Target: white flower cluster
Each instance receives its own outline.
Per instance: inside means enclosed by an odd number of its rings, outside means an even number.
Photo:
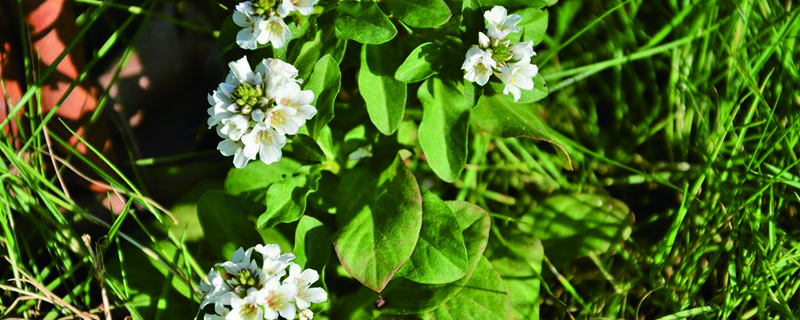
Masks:
[[[534,86],[533,78],[538,74],[538,67],[530,62],[532,56],[537,55],[533,50],[533,41],[511,44],[511,40],[505,39],[511,32],[515,33],[521,31],[517,25],[522,19],[521,15],[514,14],[508,15],[505,7],[496,6],[484,13],[488,32],[488,36],[482,32],[479,33],[479,45],[474,45],[468,50],[462,69],[467,71],[464,78],[481,86],[486,85],[492,73],[505,84],[504,94],[512,94],[516,102],[521,97],[521,89],[532,90]]]
[[[208,101],[211,106],[208,110],[209,117],[208,122],[209,129],[217,125],[217,132],[224,140],[218,144],[217,149],[225,156],[234,156],[233,163],[238,168],[242,168],[251,160],[255,160],[260,154],[260,160],[266,164],[277,162],[282,156],[281,149],[287,142],[285,135],[294,135],[310,119],[316,114],[316,108],[310,104],[314,102],[314,93],[309,90],[301,90],[302,79],[297,79],[298,71],[295,67],[278,59],[264,59],[253,71],[245,56],[237,61],[229,63],[230,71],[225,81],[213,93],[208,95]]]
[[[270,244],[266,246],[260,245],[244,250],[240,248],[232,254],[231,260],[215,266],[208,274],[209,283],[201,282],[201,288],[203,301],[200,308],[213,304],[216,314],[206,314],[203,320],[245,320],[278,319],[279,316],[285,319],[313,319],[313,313],[309,308],[312,303],[319,303],[327,300],[327,294],[324,289],[310,286],[319,279],[319,274],[313,269],[302,270],[300,266],[291,262],[295,256],[290,253],[282,254],[278,245]],[[251,258],[254,250],[259,253],[263,259],[261,267]],[[285,269],[289,268],[288,277]]]
[[[291,33],[287,24],[282,20],[294,12],[307,17],[314,11],[313,7],[318,0],[256,0],[239,3],[236,7],[233,16],[233,22],[243,29],[237,33],[236,42],[241,48],[252,50],[257,49],[259,45],[264,45],[271,41],[273,48],[282,48],[291,37]]]

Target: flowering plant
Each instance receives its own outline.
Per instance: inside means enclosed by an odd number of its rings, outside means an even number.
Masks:
[[[470,127],[502,137],[519,136],[535,137],[556,143],[532,112],[533,103],[547,96],[547,87],[534,62],[534,45],[542,41],[547,23],[546,0],[529,5],[496,0],[485,7],[475,0],[447,3],[442,0],[392,0],[379,3],[371,1],[260,0],[237,3],[219,33],[218,50],[230,62],[228,75],[208,97],[208,124],[222,139],[217,148],[225,156],[233,156],[233,166],[225,182],[225,190],[205,193],[199,204],[201,222],[228,230],[218,237],[221,246],[215,251],[230,254],[225,248],[261,241],[260,235],[251,235],[250,207],[255,209],[256,226],[264,232],[294,228],[294,254],[282,254],[275,244],[233,251],[231,260],[213,267],[203,288],[202,310],[215,310],[206,319],[309,319],[314,316],[348,317],[360,312],[393,315],[412,315],[424,319],[454,318],[507,319],[509,295],[501,277],[484,255],[491,220],[484,209],[463,201],[446,201],[420,185],[413,170],[427,170],[445,182],[459,181],[466,164]],[[325,281],[321,274],[331,262],[341,266],[333,276],[339,283],[362,284],[360,291],[336,304],[311,305],[327,301],[327,292],[310,284]],[[479,300],[486,305],[478,309],[463,300]],[[303,271],[298,260],[314,266]],[[424,158],[424,167],[412,164]],[[329,262],[331,246],[336,258]]]

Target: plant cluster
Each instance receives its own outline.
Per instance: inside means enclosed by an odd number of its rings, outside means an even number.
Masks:
[[[294,135],[310,119],[316,114],[316,109],[311,104],[314,100],[313,92],[301,89],[299,85],[303,79],[297,79],[297,68],[278,59],[265,59],[252,71],[246,57],[229,63],[230,71],[225,82],[220,84],[217,90],[208,95],[208,101],[211,106],[208,110],[209,117],[208,122],[209,128],[216,126],[218,135],[224,139],[218,146],[218,150],[225,156],[234,156],[233,164],[238,168],[242,168],[251,160],[258,158],[267,165],[279,161],[282,155],[281,149],[286,143],[286,135]]]
[[[506,39],[508,35],[521,31],[517,25],[523,18],[517,14],[508,15],[506,8],[500,6],[496,6],[490,10],[484,13],[488,30],[488,35],[482,32],[479,33],[479,45],[474,45],[467,51],[466,58],[462,67],[466,72],[464,78],[483,86],[488,82],[492,73],[505,84],[503,94],[512,94],[515,102],[519,100],[521,95],[521,90],[532,90],[534,86],[533,78],[538,74],[538,67],[531,63],[531,57],[535,56],[532,40],[512,44],[511,39]]]
[[[313,313],[309,308],[314,303],[320,303],[327,300],[327,294],[323,288],[311,287],[319,278],[318,272],[312,269],[302,269],[298,264],[291,262],[295,257],[290,253],[281,254],[281,249],[277,244],[259,245],[246,249],[240,248],[233,253],[230,260],[217,265],[208,272],[208,283],[201,282],[202,300],[201,308],[212,304],[216,314],[205,314],[204,320],[273,320],[281,317],[285,319],[313,319]],[[260,265],[253,256],[253,251],[257,252],[262,258]]]

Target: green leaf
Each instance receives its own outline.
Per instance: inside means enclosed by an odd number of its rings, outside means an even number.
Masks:
[[[431,42],[427,42],[422,44],[413,50],[395,72],[394,76],[396,79],[406,83],[412,83],[422,81],[436,74],[439,68],[444,51],[441,47]]]
[[[254,225],[247,217],[255,213],[249,205],[246,200],[232,196],[218,190],[213,190],[203,193],[198,202],[198,218],[203,230],[207,244],[211,247],[211,251],[225,261],[238,247],[250,247],[262,242],[261,238]]]
[[[333,236],[335,249],[344,269],[361,283],[376,292],[382,291],[395,273],[410,257],[417,243],[422,223],[422,200],[419,187],[413,174],[398,155],[389,167],[378,175],[365,168],[356,169],[345,174],[342,178],[337,193],[340,203],[337,207],[337,220],[340,230]]]
[[[489,82],[491,90],[487,95],[492,96],[500,96],[512,102],[519,104],[527,104],[535,102],[545,98],[549,93],[549,88],[541,74],[537,74],[534,78],[534,88],[531,90],[521,90],[521,95],[519,100],[515,102],[512,93],[506,94],[503,93],[505,86],[501,81],[493,81]]]
[[[317,171],[307,175],[303,174],[293,176],[272,184],[268,189],[266,195],[266,203],[267,209],[258,219],[258,227],[264,229],[269,229],[274,227],[279,223],[288,223],[300,219],[305,211],[307,198],[309,194],[317,190],[321,174]]]
[[[444,181],[453,182],[458,178],[466,163],[467,149],[467,137],[471,107],[460,92],[451,85],[445,83],[438,77],[429,79],[419,88],[418,97],[424,107],[423,118],[419,128],[419,140],[422,149],[428,159],[428,163],[436,174]]]
[[[307,125],[311,138],[316,139],[323,127],[333,119],[334,115],[334,103],[340,89],[341,83],[341,75],[338,63],[329,53],[318,60],[312,73],[304,89],[313,91],[315,95],[315,100],[314,105],[317,110],[316,116],[308,121]]]
[[[422,191],[423,203],[423,222],[418,243],[410,259],[400,270],[399,274],[405,278],[418,283],[429,284],[443,284],[453,282],[465,276],[468,266],[468,258],[463,236],[458,221],[449,206],[437,196],[423,187]]]
[[[464,79],[463,82],[463,94],[465,98],[470,104],[471,108],[477,106],[483,93],[483,87],[479,85],[468,80]]]
[[[392,23],[380,9],[376,2],[370,1],[359,2],[351,1],[343,1],[339,3],[338,12],[335,23],[336,36],[343,39],[350,39],[365,44],[379,44],[387,42],[393,38],[397,34],[397,30]]]
[[[480,100],[478,105],[474,110],[471,119],[477,127],[494,135],[504,137],[523,137],[547,141],[555,146],[565,168],[572,171],[572,166],[569,155],[566,151],[557,141],[555,137],[548,132],[548,128],[534,111],[534,105],[528,104],[516,103],[500,94],[483,95]]]
[[[299,159],[319,162],[327,160],[327,158],[321,147],[317,144],[315,140],[308,136],[303,134],[296,134],[291,143],[293,152]]]
[[[396,277],[381,294],[386,303],[381,312],[393,314],[416,314],[430,311],[440,306],[455,294],[462,290],[473,274],[482,256],[487,245],[491,225],[491,221],[488,213],[478,206],[462,201],[448,201],[446,203],[456,216],[462,235],[464,239],[468,257],[468,265],[466,275],[454,283],[434,285],[417,283],[401,277]]]
[[[296,46],[289,52],[289,56],[294,61],[293,65],[298,69],[298,78],[308,80],[318,60],[329,53],[338,63],[341,63],[347,44],[347,40],[337,38],[334,34],[334,29],[332,26],[328,28],[317,30],[313,39],[305,42],[300,46]]]
[[[470,45],[478,43],[478,33],[484,30],[484,11],[482,8],[481,1],[477,0],[463,0],[461,13],[462,17],[460,27],[462,34],[462,42],[467,49]]]
[[[462,201],[446,201],[447,204],[457,218],[465,242],[468,255],[468,262],[467,277],[470,277],[476,267],[486,248],[488,242],[491,225],[491,220],[489,214],[482,208],[476,205]]]
[[[509,248],[500,248],[493,250],[489,258],[494,268],[503,279],[513,307],[512,318],[517,319],[527,319],[534,320],[539,319],[539,309],[540,275],[542,271],[542,263],[544,255],[541,241],[533,235],[517,232],[514,234],[505,236]]]
[[[433,28],[438,27],[447,22],[452,15],[450,10],[446,3],[442,0],[390,0],[386,1],[388,8],[392,11],[393,15],[411,27],[422,28]]]
[[[242,28],[235,24],[233,20],[232,15],[228,15],[228,16],[223,22],[220,28],[220,32],[217,41],[217,50],[219,55],[222,56],[228,51],[236,45],[236,37],[238,33]]]
[[[532,40],[534,45],[535,46],[541,43],[545,37],[548,25],[549,16],[548,11],[534,8],[525,8],[514,13],[521,15],[522,19],[520,26],[521,32],[514,35],[521,36],[521,41],[525,41]]]
[[[361,96],[364,98],[370,119],[380,132],[386,135],[392,135],[403,119],[407,94],[407,85],[393,77],[397,66],[397,45],[393,43],[387,43],[382,45],[363,45],[361,53],[361,67],[358,74],[358,85]]]
[[[298,162],[290,158],[284,157],[276,163],[267,165],[260,161],[250,161],[245,168],[239,169],[234,168],[229,171],[224,184],[224,189],[228,194],[241,196],[256,202],[263,203],[266,190],[273,183],[282,180],[296,172],[302,165]]]
[[[293,262],[298,264],[303,268],[310,268],[316,270],[321,270],[329,262],[331,244],[329,232],[319,220],[309,216],[303,216],[298,223],[295,233],[295,239],[294,250],[295,258]]]
[[[462,290],[443,305],[431,312],[420,316],[425,320],[505,320],[510,318],[510,301],[501,277],[496,273],[491,264],[485,257],[481,257],[479,264],[474,273]]]
[[[533,218],[533,222],[525,225],[531,225],[530,230],[524,230],[541,239],[545,252],[550,260],[559,264],[566,263],[577,257],[584,256],[590,253],[599,254],[603,253],[629,237],[631,232],[632,216],[627,206],[621,201],[605,196],[590,194],[578,194],[576,195],[558,195],[549,197],[538,205],[531,209],[527,216]]]

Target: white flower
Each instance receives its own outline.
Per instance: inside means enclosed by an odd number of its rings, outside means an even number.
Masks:
[[[210,128],[220,123],[221,120],[234,115],[230,110],[235,110],[235,105],[231,98],[231,92],[234,88],[232,86],[226,83],[220,83],[218,90],[214,90],[213,93],[208,95],[207,99],[211,107],[207,109],[208,115],[210,116],[207,123]]]
[[[296,302],[298,309],[308,309],[312,303],[319,303],[327,300],[327,293],[321,288],[310,288],[311,285],[319,279],[319,274],[314,269],[307,269],[302,271],[299,265],[292,263],[290,266],[289,276],[284,280],[284,284],[290,284],[297,287]]]
[[[514,98],[514,101],[518,101],[521,95],[520,89],[528,90],[532,90],[534,86],[533,78],[538,74],[538,67],[529,63],[515,63],[513,64],[500,66],[499,70],[495,74],[505,85],[503,93],[507,95],[510,91]]]
[[[244,134],[245,134],[249,127],[250,123],[248,117],[240,114],[236,114],[234,115],[223,119],[219,122],[223,125],[222,126],[219,131],[223,135],[235,141],[239,141]]]
[[[467,51],[466,58],[462,66],[462,69],[467,71],[464,78],[472,82],[475,82],[482,86],[487,83],[492,73],[493,68],[497,67],[497,62],[492,59],[491,53],[480,49],[479,47],[474,45]]]
[[[262,278],[262,282],[266,283],[272,280],[272,278],[280,278],[286,275],[286,267],[289,266],[289,262],[296,257],[290,253],[282,254],[279,246],[275,244],[271,244],[266,246],[259,245],[255,246],[255,250],[261,254],[264,260],[263,261],[261,272]]]
[[[299,84],[292,82],[290,82],[281,87],[275,98],[278,105],[292,108],[297,111],[297,115],[294,119],[298,121],[298,125],[302,126],[306,120],[312,119],[317,112],[315,107],[310,104],[314,102],[315,97],[313,92],[309,90],[301,90]]]
[[[285,17],[293,11],[298,11],[301,15],[307,16],[311,14],[314,10],[313,6],[317,3],[318,0],[283,0],[278,8],[277,12],[281,17]]]
[[[232,309],[225,318],[227,320],[261,320],[264,315],[264,313],[257,302],[259,296],[256,289],[250,288],[244,298],[236,296],[231,297],[231,307]]]
[[[211,303],[216,301],[220,296],[225,294],[229,292],[228,288],[225,284],[224,280],[221,276],[218,271],[213,268],[209,271],[207,278],[209,282],[201,282],[200,287],[202,294],[203,301],[200,307],[202,309],[207,305]]]
[[[260,16],[255,14],[253,8],[251,1],[246,1],[238,4],[235,8],[233,15],[233,20],[236,25],[243,28],[237,33],[236,42],[238,45],[244,49],[252,50],[257,49],[259,44],[266,44],[269,40],[269,35],[265,31],[268,22]]]
[[[225,139],[218,144],[217,149],[225,156],[234,156],[233,162],[236,168],[240,169],[245,167],[248,162],[254,159],[248,159],[244,154],[244,144],[240,141],[236,141],[229,139]]]
[[[258,123],[252,130],[252,131],[242,137],[242,141],[245,145],[244,150],[244,155],[250,159],[255,159],[256,155],[260,155],[260,160],[266,164],[270,164],[279,161],[282,155],[281,149],[286,143],[286,138],[274,130],[270,128],[264,123]]]
[[[251,83],[256,81],[255,74],[251,68],[246,56],[236,61],[231,62],[228,64],[230,71],[230,73],[226,82],[234,86],[234,88],[240,84],[245,83]]]
[[[520,15],[516,14],[507,15],[507,9],[501,6],[494,6],[491,10],[484,13],[484,18],[485,18],[489,36],[493,39],[502,39],[512,32],[519,32],[520,28],[516,25],[523,19]]]
[[[313,319],[313,315],[314,315],[312,311],[308,309],[307,309],[300,311],[298,315],[300,320],[309,320]]]
[[[519,62],[530,63],[531,57],[536,55],[533,49],[533,40],[528,41],[514,44],[509,47],[509,51],[512,55],[511,59]]]
[[[267,85],[267,93],[271,96],[276,96],[283,89],[282,87],[288,83],[302,83],[302,79],[297,79],[298,71],[294,66],[278,59],[265,58],[256,68],[256,72],[260,74],[264,77],[264,81]]]
[[[267,19],[262,31],[266,34],[264,43],[271,42],[274,48],[282,48],[291,37],[291,33],[288,27],[283,20],[283,19],[277,16],[272,16]]]
[[[482,32],[479,32],[479,44],[480,48],[484,49],[489,48],[491,44],[491,40],[490,39],[487,35]]]
[[[294,108],[278,105],[268,110],[266,121],[279,135],[283,135],[287,134],[292,135],[296,134],[299,129],[300,124],[299,124],[294,120],[297,116],[297,112]],[[303,120],[302,116],[300,120]]]
[[[296,315],[296,309],[293,301],[297,292],[297,287],[287,284],[280,285],[279,279],[275,278],[266,284],[265,284],[263,289],[259,290],[256,295],[259,302],[264,308],[264,319],[277,319],[278,315],[287,319],[294,319]]]
[[[227,316],[230,312],[231,311],[220,304],[216,304],[215,309],[216,315],[210,314],[205,314],[204,316],[204,320],[225,320]]]

